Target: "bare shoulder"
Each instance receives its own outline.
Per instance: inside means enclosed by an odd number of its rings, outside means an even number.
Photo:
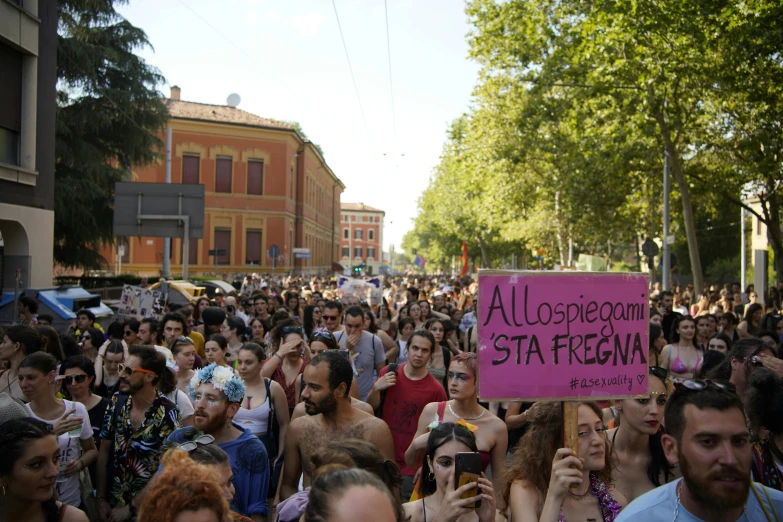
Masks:
[[[315,423],[315,420],[311,417],[307,415],[304,415],[299,417],[295,418],[290,422],[288,427],[287,436],[293,435],[296,436],[300,435],[302,432]],[[302,406],[302,410],[304,410],[304,403],[300,403]],[[294,415],[296,415],[296,408],[294,411]]]
[[[372,408],[368,403],[352,398],[351,403],[353,407],[370,415],[374,415],[374,412]]]
[[[63,522],[89,522],[87,515],[82,511],[74,507],[66,505],[62,519]],[[58,508],[63,505],[58,501]]]
[[[290,421],[291,423],[295,420],[306,416],[305,406],[305,402],[299,402],[295,407],[292,413]],[[290,423],[289,426],[293,426]]]
[[[609,489],[611,495],[620,506],[624,508],[628,505],[628,501],[624,494],[619,491],[613,484]]]
[[[529,520],[538,520],[544,503],[544,498],[538,490],[530,483],[524,480],[514,480],[510,486],[509,499],[509,504],[514,522],[525,522]]]
[[[410,522],[424,522],[422,503],[424,499],[420,499],[415,501],[403,504],[403,509],[405,514],[409,519]]]

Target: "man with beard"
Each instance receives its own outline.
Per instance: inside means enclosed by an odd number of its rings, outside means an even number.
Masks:
[[[378,416],[385,421],[390,428],[394,442],[395,454],[395,461],[400,468],[402,476],[401,495],[406,503],[412,494],[416,470],[407,466],[405,460],[405,452],[410,445],[417,430],[420,415],[425,406],[431,402],[442,402],[448,400],[442,384],[428,372],[427,367],[433,349],[436,345],[434,337],[428,330],[420,329],[412,333],[407,346],[407,362],[403,364],[386,366],[380,373],[368,397],[368,403],[378,412]]]
[[[244,382],[234,375],[233,369],[226,367],[220,367],[213,363],[198,371],[188,387],[195,411],[193,417],[195,427],[201,432],[196,434],[186,428],[177,430],[169,436],[167,442],[179,444],[192,440],[198,444],[201,437],[209,436],[208,440],[201,439],[203,444],[207,444],[214,440],[229,456],[234,478],[233,482],[236,492],[231,504],[231,510],[257,521],[265,521],[268,513],[267,497],[270,479],[269,461],[264,445],[251,431],[232,422],[239,408],[245,392]]]
[[[304,472],[304,486],[308,485],[313,472],[312,457],[327,446],[330,441],[351,438],[363,439],[377,446],[386,459],[394,459],[394,446],[391,432],[385,422],[352,406],[349,394],[353,373],[351,365],[344,355],[335,350],[327,350],[312,359],[305,369],[303,376],[305,387],[301,394],[308,416],[296,419],[290,423],[286,434],[284,470],[281,487],[281,500],[286,499],[298,491],[299,476]]]
[[[659,311],[662,316],[662,321],[661,325],[665,339],[667,340],[667,344],[671,342],[670,338],[672,329],[672,326],[681,315],[673,310],[673,293],[667,290],[661,292],[659,296]]]
[[[665,521],[696,522],[774,521],[783,510],[783,493],[750,481],[752,454],[749,434],[746,427],[743,403],[731,384],[697,380],[690,380],[682,383],[666,404],[664,419],[666,432],[662,437],[662,443],[667,460],[680,468],[683,478],[653,490],[634,500],[617,518],[617,522]]]
[[[99,437],[101,441],[97,469],[95,495],[101,520],[106,521],[124,522],[135,518],[137,509],[143,501],[148,483],[157,470],[164,440],[180,425],[180,414],[177,406],[155,389],[159,376],[167,371],[165,357],[152,346],[136,345],[130,347],[124,365],[119,366],[119,391],[112,396]]]

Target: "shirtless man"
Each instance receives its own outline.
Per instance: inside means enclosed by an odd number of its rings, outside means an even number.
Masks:
[[[304,374],[305,386],[302,396],[308,416],[295,419],[289,425],[285,443],[285,458],[281,489],[281,501],[297,492],[300,474],[304,473],[304,484],[308,486],[313,470],[311,457],[331,441],[352,438],[363,439],[377,446],[386,459],[394,460],[394,450],[391,432],[385,422],[352,406],[348,391],[352,380],[353,372],[350,363],[337,350],[327,350],[312,359],[306,368]]]

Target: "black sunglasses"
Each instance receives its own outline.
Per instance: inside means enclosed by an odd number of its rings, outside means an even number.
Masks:
[[[335,338],[331,333],[327,332],[316,332],[311,338],[311,343],[312,341],[316,341],[319,339],[325,339],[336,342]]]
[[[80,338],[80,340],[84,341],[85,340],[91,340],[90,336],[88,335],[82,335]]]
[[[669,371],[664,368],[656,366],[649,366],[649,373],[654,376],[655,376],[664,381],[669,378]]]
[[[736,393],[736,387],[732,383],[726,382],[719,382],[710,380],[694,379],[689,379],[681,382],[679,386],[683,387],[691,391],[702,391],[710,387],[714,387],[732,393]]]
[[[88,377],[87,375],[81,374],[80,375],[66,376],[62,378],[63,383],[67,385],[73,385],[74,381],[78,384],[84,383]]]
[[[206,446],[214,443],[216,439],[213,436],[206,434],[199,436],[196,440],[186,442],[179,445],[178,448],[184,451],[189,453],[197,449],[199,445]]]
[[[322,314],[322,318],[325,320],[337,320],[339,317],[339,315],[333,316]]]
[[[289,335],[287,334],[295,333],[304,336],[304,330],[302,327],[294,326],[285,326],[287,327],[283,327],[281,331],[283,335]]]

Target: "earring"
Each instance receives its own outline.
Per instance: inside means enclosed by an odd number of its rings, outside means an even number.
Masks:
[[[431,471],[428,475],[428,480],[430,481],[434,481],[435,479],[434,473],[432,472]]]

